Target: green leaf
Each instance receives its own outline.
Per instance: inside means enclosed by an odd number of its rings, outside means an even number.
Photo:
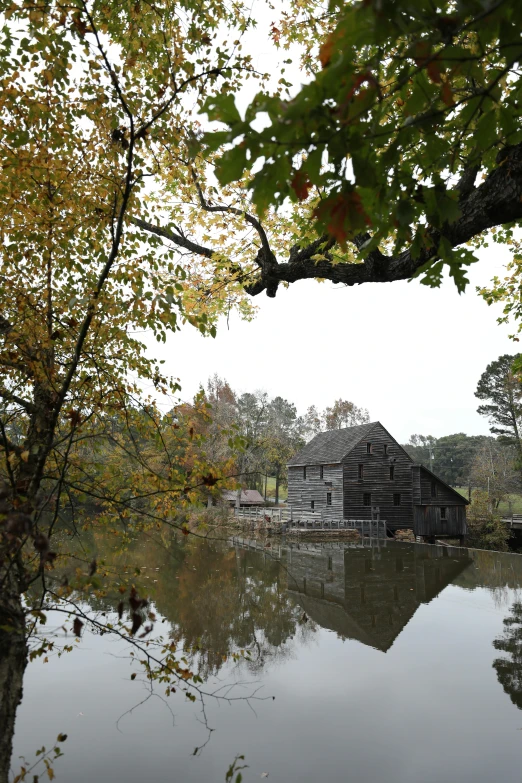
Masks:
[[[223,92],[217,95],[211,96],[206,100],[203,107],[203,111],[206,112],[210,120],[222,122],[231,125],[241,122],[241,117],[237,109],[234,96],[230,93]]]
[[[358,154],[354,154],[351,159],[357,186],[371,188],[376,186],[377,182],[377,177],[374,165],[370,159]]]
[[[225,152],[221,157],[216,167],[216,175],[220,184],[224,185],[237,180],[241,178],[247,165],[247,150],[245,145],[240,144]]]

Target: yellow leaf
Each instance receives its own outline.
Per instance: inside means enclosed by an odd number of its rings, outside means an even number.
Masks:
[[[29,458],[30,454],[29,450],[26,450],[21,453],[21,459],[25,462],[27,462]]]

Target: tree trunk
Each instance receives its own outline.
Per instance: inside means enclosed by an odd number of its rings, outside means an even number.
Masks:
[[[28,651],[20,587],[14,573],[14,569],[8,574],[1,568],[2,589],[0,597],[0,783],[8,783],[17,706],[21,703],[23,688],[23,678],[28,658]]]
[[[277,466],[276,470],[275,497],[275,505],[277,506],[279,503],[279,496],[280,474],[280,470],[279,466]]]

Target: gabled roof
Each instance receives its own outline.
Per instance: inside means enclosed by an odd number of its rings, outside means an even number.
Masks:
[[[288,462],[288,466],[318,465],[316,464],[340,463],[361,440],[369,435],[370,431],[380,422],[375,422],[361,425],[319,433],[297,454]]]
[[[264,497],[256,490],[247,489],[242,491],[241,489],[240,504],[249,505],[264,505]],[[237,498],[237,490],[224,490],[222,493],[222,499],[229,502],[235,502]]]
[[[470,501],[464,497],[461,493],[456,490],[431,471],[421,463],[416,463],[416,466],[420,467],[421,471],[424,471],[430,478],[435,480],[441,484],[447,489],[451,491],[462,503],[468,505]]]

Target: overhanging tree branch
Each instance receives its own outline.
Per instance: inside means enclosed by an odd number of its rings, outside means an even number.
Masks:
[[[377,249],[370,251],[365,257],[362,251],[371,235],[361,234],[354,237],[351,242],[361,254],[361,263],[334,262],[329,252],[337,243],[326,234],[303,248],[296,244],[290,251],[288,262],[281,263],[277,261],[269,246],[270,262],[265,264],[259,256],[255,259],[261,272],[257,280],[244,287],[248,294],[255,296],[265,291],[269,297],[275,297],[279,283],[292,283],[305,279],[321,278],[349,286],[372,282],[390,282],[412,278],[423,265],[439,257],[439,245],[441,238],[445,238],[453,248],[465,243],[492,227],[522,220],[522,143],[516,146],[503,148],[497,157],[497,165],[480,186],[474,188],[475,170],[468,172],[469,176],[459,182],[457,188],[460,192],[459,206],[462,214],[454,223],[445,225],[442,230],[428,225],[425,232],[429,240],[424,249],[415,257],[410,247],[395,256],[387,256]],[[207,258],[213,258],[214,251],[169,230],[137,218],[130,218],[137,227],[165,238],[182,248]],[[226,208],[203,207],[214,211]],[[259,250],[265,255],[264,246]],[[246,213],[237,210],[242,216]]]

